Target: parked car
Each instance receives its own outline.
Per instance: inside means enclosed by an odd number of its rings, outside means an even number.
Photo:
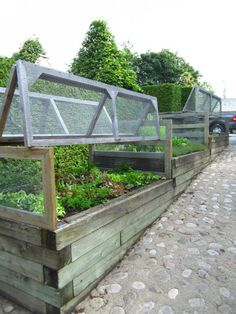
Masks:
[[[216,133],[220,134],[228,131],[231,133],[236,133],[236,112],[228,111],[229,112],[225,111],[215,115],[216,114],[211,114],[209,117],[209,129],[210,133]]]

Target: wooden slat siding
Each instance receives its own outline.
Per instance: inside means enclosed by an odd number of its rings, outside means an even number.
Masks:
[[[1,281],[0,282],[0,295],[1,295],[14,302],[26,308],[30,311],[35,314],[48,314],[46,310],[46,306],[45,302],[42,301],[37,298],[33,297],[26,293],[9,285],[8,284]]]
[[[67,302],[73,297],[73,291],[71,283],[62,289],[59,290],[40,283],[39,282],[24,276],[16,272],[10,270],[1,266],[0,267],[0,275],[1,281],[10,285],[15,288],[20,290],[30,295],[56,307],[60,307]]]
[[[144,232],[141,232],[138,234],[123,245],[118,248],[105,257],[86,271],[78,276],[78,277],[74,279],[73,283],[74,291],[74,295],[76,296],[80,294],[81,298],[82,297],[81,293],[92,283],[98,279],[101,279],[108,272],[120,261],[127,251],[140,237],[143,233]]]
[[[211,144],[211,148],[223,147],[227,147],[228,145],[229,144],[225,141],[220,141],[218,142],[214,142]]]
[[[26,242],[40,246],[41,246],[41,231],[39,228],[27,225],[22,223],[10,221],[2,218],[0,218],[0,234],[8,236],[16,239],[20,239]]]
[[[150,212],[144,214],[146,215],[142,216],[138,216],[138,220],[133,224],[121,231],[121,244],[125,243],[128,240],[138,232],[142,229],[145,230],[146,227],[154,222],[171,204],[176,197],[184,191],[191,181],[192,180],[187,180],[175,188],[174,195],[167,201],[162,205],[161,205]]]
[[[218,148],[213,148],[211,149],[211,153],[212,155],[221,153],[225,148],[226,147],[216,147]]]
[[[60,314],[70,313],[70,310],[71,312],[76,304],[77,304],[85,298],[92,289],[96,287],[101,280],[114,268],[117,263],[116,263],[104,271],[104,273],[99,277],[93,280],[92,281],[84,290],[77,295],[61,308],[61,310]],[[140,233],[130,240],[130,248],[136,242],[138,241],[141,236],[142,236],[143,232],[140,232]],[[122,255],[120,259],[122,259],[123,256],[129,248],[127,248],[123,255]]]
[[[2,235],[0,233],[0,250],[1,250],[22,258],[25,260],[27,260],[41,264],[56,270],[64,266],[67,262],[65,258],[64,249],[60,251],[55,251],[47,249],[37,245],[31,244],[20,239],[15,239],[8,236]]]
[[[197,152],[182,156],[178,157],[176,157],[172,158],[172,167],[174,168],[181,167],[181,166],[186,164],[187,163],[193,162],[197,160],[200,160],[205,157],[209,156],[209,151],[204,151],[200,152]]]
[[[175,191],[172,187],[172,189],[161,196],[156,198],[152,200],[128,214],[120,218],[109,224],[104,226],[92,233],[73,243],[72,246],[72,259],[73,261],[81,258],[82,255],[99,245],[103,241],[104,241],[110,236],[121,231],[135,222],[140,219],[140,217],[144,216],[155,209],[159,207],[164,206],[165,208],[165,204],[174,198],[182,191],[182,187],[178,187]]]
[[[190,129],[201,128],[205,128],[205,123],[197,123],[195,124],[173,124],[173,129]]]
[[[164,157],[164,153],[148,152],[134,152],[112,151],[95,151],[95,156],[110,157],[115,157],[134,158],[139,158],[156,159],[163,159]]]
[[[200,116],[200,117],[204,115],[206,113],[204,112],[174,112],[172,113],[161,113],[160,116],[162,118],[176,118],[176,117],[180,118],[196,116]]]
[[[201,172],[208,164],[207,162],[206,164],[204,164],[195,168],[192,170],[185,173],[181,175],[176,177],[175,180],[175,185],[177,186],[185,182],[186,181],[191,179]]]
[[[139,158],[141,157],[133,158],[129,158],[114,156],[115,157],[100,156],[96,156],[94,160],[95,163],[101,168],[113,168],[117,167],[123,162],[127,163],[129,165],[133,168],[139,170],[147,171],[160,172],[164,172],[164,157],[161,161],[161,159]]]
[[[211,143],[211,147],[213,148],[220,147],[224,147],[228,146],[228,145],[227,141],[223,140],[222,141],[214,142]]]
[[[25,260],[25,259],[0,250],[0,265],[6,268],[14,271],[21,274],[40,282],[43,283],[44,279],[43,272],[43,266],[37,263],[31,261]]]
[[[56,239],[57,250],[59,250],[90,233],[98,229],[102,226],[109,223],[139,207],[146,203],[152,199],[161,195],[172,188],[172,180],[169,180],[165,182],[160,182],[156,183],[144,188],[137,190],[130,195],[126,195],[117,199],[112,201],[109,205],[105,206],[104,205],[93,208],[85,213],[81,215],[77,215],[71,216],[69,221],[73,221],[73,224],[65,225],[55,231]]]
[[[113,222],[104,226],[92,233],[73,243],[72,246],[72,261],[79,259],[84,254],[99,245],[103,241],[105,241],[108,237],[121,231],[125,228],[139,219],[139,217],[144,215],[148,213],[159,206],[161,206],[175,196],[174,190],[172,189],[161,196],[154,199],[139,207],[133,211],[126,215],[119,218]]]
[[[201,165],[203,163],[209,163],[210,161],[210,155],[206,157],[205,157],[200,160],[196,160],[192,162],[187,163],[184,165],[180,166],[176,168],[172,168],[172,177],[174,178],[180,175],[189,171],[197,166]]]
[[[150,212],[146,213],[142,216],[139,216],[139,218],[137,221],[121,231],[121,244],[123,244],[129,240],[131,238],[141,231],[144,230],[158,218],[169,206],[172,203],[173,199],[172,197],[168,202],[160,206],[156,203],[156,208]]]
[[[114,235],[98,246],[90,251],[86,254],[82,256],[78,259],[77,260],[58,271],[58,288],[62,288],[70,282],[75,278],[85,271],[104,257],[108,255],[117,248],[120,247],[120,233],[119,233],[115,235]]]

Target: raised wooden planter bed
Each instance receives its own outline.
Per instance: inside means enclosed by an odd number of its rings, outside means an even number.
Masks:
[[[221,136],[209,137],[209,146],[211,154],[211,160],[212,160],[221,152],[229,145],[229,136],[227,135],[223,135]]]
[[[158,182],[111,201],[106,205],[95,207],[70,217],[60,224],[54,232],[41,228],[34,227],[20,222],[11,221],[0,217],[0,293],[5,296],[26,307],[34,313],[49,314],[65,313],[85,296],[98,282],[109,271],[120,261],[126,252],[139,238],[147,226],[151,224],[164,212],[177,196],[185,190],[192,178],[200,172],[211,160],[210,152],[200,152],[172,159],[172,173],[173,179]],[[220,142],[220,147],[224,147],[226,141]],[[218,143],[212,141],[216,148]]]

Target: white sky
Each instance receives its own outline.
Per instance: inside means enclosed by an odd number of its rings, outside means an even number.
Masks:
[[[236,0],[121,0],[117,1],[107,0],[43,0],[39,1],[33,0],[0,0],[0,9],[1,13],[0,24],[0,55],[10,56],[14,52],[16,52],[24,41],[34,36],[38,37],[49,57],[53,67],[62,71],[66,71],[70,63],[80,48],[83,40],[91,22],[96,19],[106,19],[118,45],[128,41],[133,45],[133,52],[143,53],[149,50],[157,52],[165,48],[177,53],[194,67],[199,70],[205,80],[211,84],[218,95],[222,97],[224,86],[226,91],[226,97],[236,97],[235,79],[236,71]]]

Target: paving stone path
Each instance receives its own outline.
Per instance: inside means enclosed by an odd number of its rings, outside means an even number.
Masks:
[[[71,314],[79,313],[90,314],[96,313],[101,314],[136,314],[140,313],[175,314],[213,314],[217,313],[230,314],[236,314],[236,161],[236,146],[230,146],[210,165],[196,178],[176,202],[172,204],[159,220],[148,229],[140,241],[131,249],[123,260],[91,293],[85,300],[76,306]],[[0,297],[0,313],[29,313],[10,302]]]

